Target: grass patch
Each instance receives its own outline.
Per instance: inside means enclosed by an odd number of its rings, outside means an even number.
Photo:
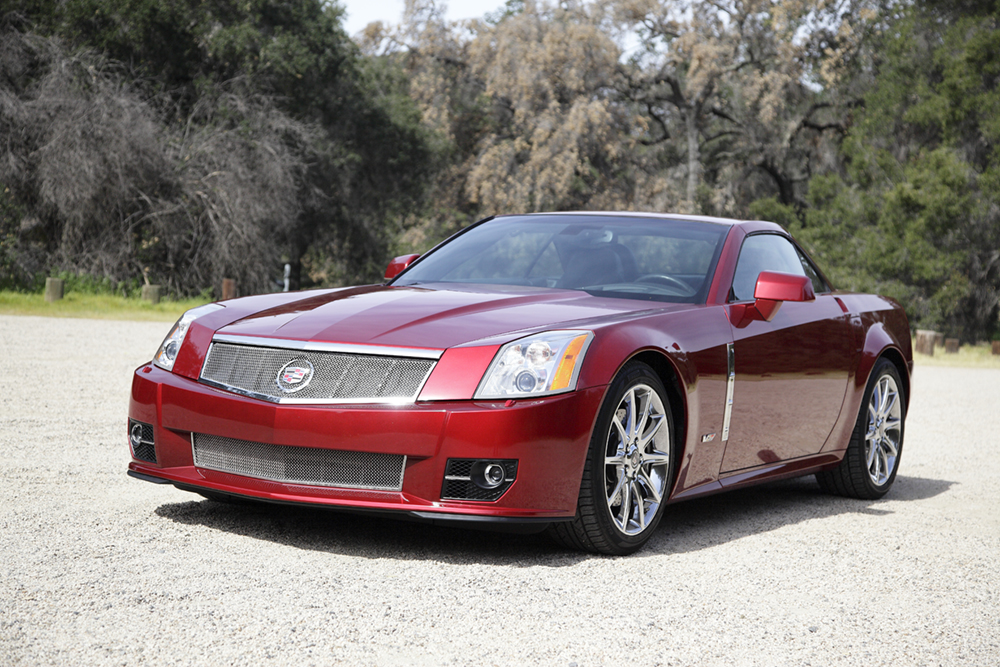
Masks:
[[[155,305],[145,300],[104,294],[90,294],[75,292],[68,292],[63,299],[50,303],[45,301],[43,294],[0,291],[0,314],[80,318],[173,322],[188,309],[205,304],[206,300],[197,298],[175,301],[164,300]]]
[[[935,348],[933,356],[913,352],[915,365],[986,368],[1000,369],[1000,355],[992,355],[990,343],[982,343],[975,345],[964,345],[960,347],[958,353],[950,354],[941,349]]]

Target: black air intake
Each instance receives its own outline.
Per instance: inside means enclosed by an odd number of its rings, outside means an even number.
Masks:
[[[129,419],[129,443],[132,455],[135,459],[155,464],[157,462],[154,443],[154,431],[152,425]]]
[[[508,490],[515,480],[517,472],[518,461],[498,459],[448,459],[441,495],[441,499],[476,501],[496,501]]]

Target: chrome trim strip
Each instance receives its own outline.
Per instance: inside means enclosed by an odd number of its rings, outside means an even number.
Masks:
[[[221,334],[215,334],[213,341],[243,345],[307,351],[328,352],[336,352],[350,354],[360,354],[378,356],[391,356],[439,360],[445,350],[438,350],[422,348],[408,348],[388,346],[289,340],[275,338]]]
[[[727,346],[727,357],[728,371],[726,397],[723,428],[721,442],[728,442],[734,396],[735,374],[735,363],[734,344],[730,342]]]

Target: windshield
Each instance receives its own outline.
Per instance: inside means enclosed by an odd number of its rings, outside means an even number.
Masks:
[[[466,283],[531,286],[585,291],[593,295],[677,302],[697,303],[703,300],[728,227],[712,223],[640,217],[577,215],[505,216],[474,226],[418,261],[395,280],[393,285],[410,285],[434,283]]]

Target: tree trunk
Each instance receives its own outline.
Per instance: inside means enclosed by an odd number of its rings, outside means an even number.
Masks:
[[[779,191],[779,199],[781,203],[787,206],[792,206],[796,204],[792,180],[788,178],[772,163],[766,159],[762,159],[756,164],[773,179]]]
[[[696,201],[697,191],[701,172],[699,140],[697,122],[697,114],[694,108],[684,109],[684,115],[688,152],[688,173],[685,205],[686,209],[685,213],[699,213]]]
[[[294,239],[290,245],[290,255],[289,259],[290,269],[289,280],[289,291],[297,291],[303,288],[302,271],[302,258],[308,250],[311,242],[311,234],[302,232],[298,237]]]

